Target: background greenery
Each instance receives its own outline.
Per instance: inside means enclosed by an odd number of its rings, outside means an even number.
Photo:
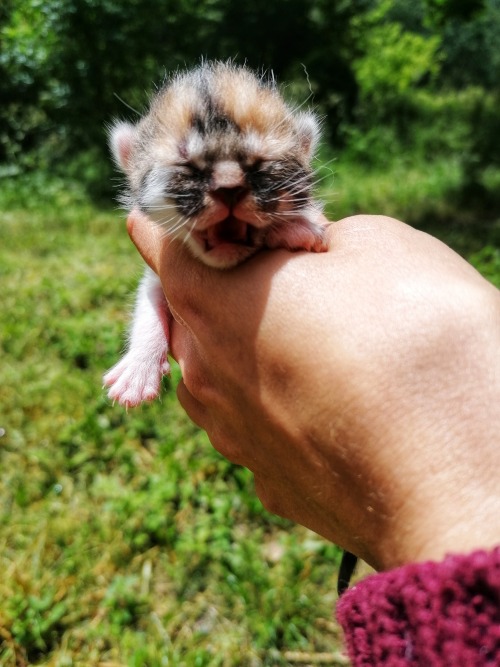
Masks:
[[[251,474],[224,461],[180,411],[175,396],[176,371],[158,403],[127,412],[109,404],[101,388],[101,375],[119,356],[129,305],[142,266],[113,203],[115,178],[106,150],[105,123],[115,116],[134,119],[153,88],[168,72],[208,57],[234,57],[255,67],[271,67],[296,101],[309,100],[324,117],[325,140],[318,159],[319,191],[332,218],[363,211],[396,215],[445,239],[500,287],[500,0],[255,0],[250,4],[222,0],[2,0],[0,7],[0,261],[1,300],[0,337],[0,666],[11,667],[30,665],[123,667],[346,664],[332,614],[338,550],[313,534],[264,512],[254,495]]]

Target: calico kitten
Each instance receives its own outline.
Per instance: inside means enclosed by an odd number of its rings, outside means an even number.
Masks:
[[[175,76],[154,96],[148,113],[135,125],[118,121],[111,129],[110,142],[115,161],[127,176],[127,189],[122,198],[127,209],[139,208],[164,229],[166,234],[184,241],[195,257],[206,264],[221,269],[237,265],[262,248],[284,248],[290,250],[326,251],[326,243],[320,205],[312,199],[313,173],[310,162],[320,133],[317,120],[312,113],[296,111],[285,103],[273,80],[268,80],[232,63],[207,62],[192,70]],[[148,268],[139,288],[126,355],[104,377],[109,397],[128,407],[158,396],[162,373],[168,373],[168,308],[158,279]]]

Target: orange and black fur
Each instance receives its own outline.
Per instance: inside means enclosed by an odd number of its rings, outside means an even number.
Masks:
[[[135,125],[119,122],[111,128],[110,141],[115,160],[127,177],[127,186],[121,200],[128,209],[140,209],[164,229],[166,234],[182,240],[199,260],[211,266],[222,269],[237,265],[262,248],[280,248],[320,252],[326,250],[325,231],[320,205],[312,198],[313,176],[311,161],[319,133],[318,121],[312,113],[295,110],[285,102],[274,81],[231,63],[207,62],[193,70],[175,75],[156,94],[146,115]],[[148,270],[140,286],[127,351],[122,359],[104,378],[111,397],[127,407],[157,397],[162,373],[168,372],[168,317],[165,300],[157,277]]]

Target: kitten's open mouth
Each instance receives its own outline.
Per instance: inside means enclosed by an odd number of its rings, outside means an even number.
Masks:
[[[230,215],[224,220],[214,224],[203,230],[193,230],[192,239],[201,251],[197,253],[206,264],[220,268],[227,268],[237,265],[252,255],[262,246],[263,230],[249,223]]]
[[[231,245],[255,247],[255,234],[256,228],[249,224],[232,216],[228,216],[228,218],[201,231],[196,230],[193,234],[204,248],[205,252],[209,252],[222,246]]]

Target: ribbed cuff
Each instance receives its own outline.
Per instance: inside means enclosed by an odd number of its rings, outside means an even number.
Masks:
[[[414,666],[437,667],[496,667],[500,666],[500,546],[490,552],[478,551],[468,555],[449,555],[441,562],[414,563],[389,571],[370,576],[346,592],[337,604],[337,616],[344,630],[348,653],[354,667],[403,667]]]

